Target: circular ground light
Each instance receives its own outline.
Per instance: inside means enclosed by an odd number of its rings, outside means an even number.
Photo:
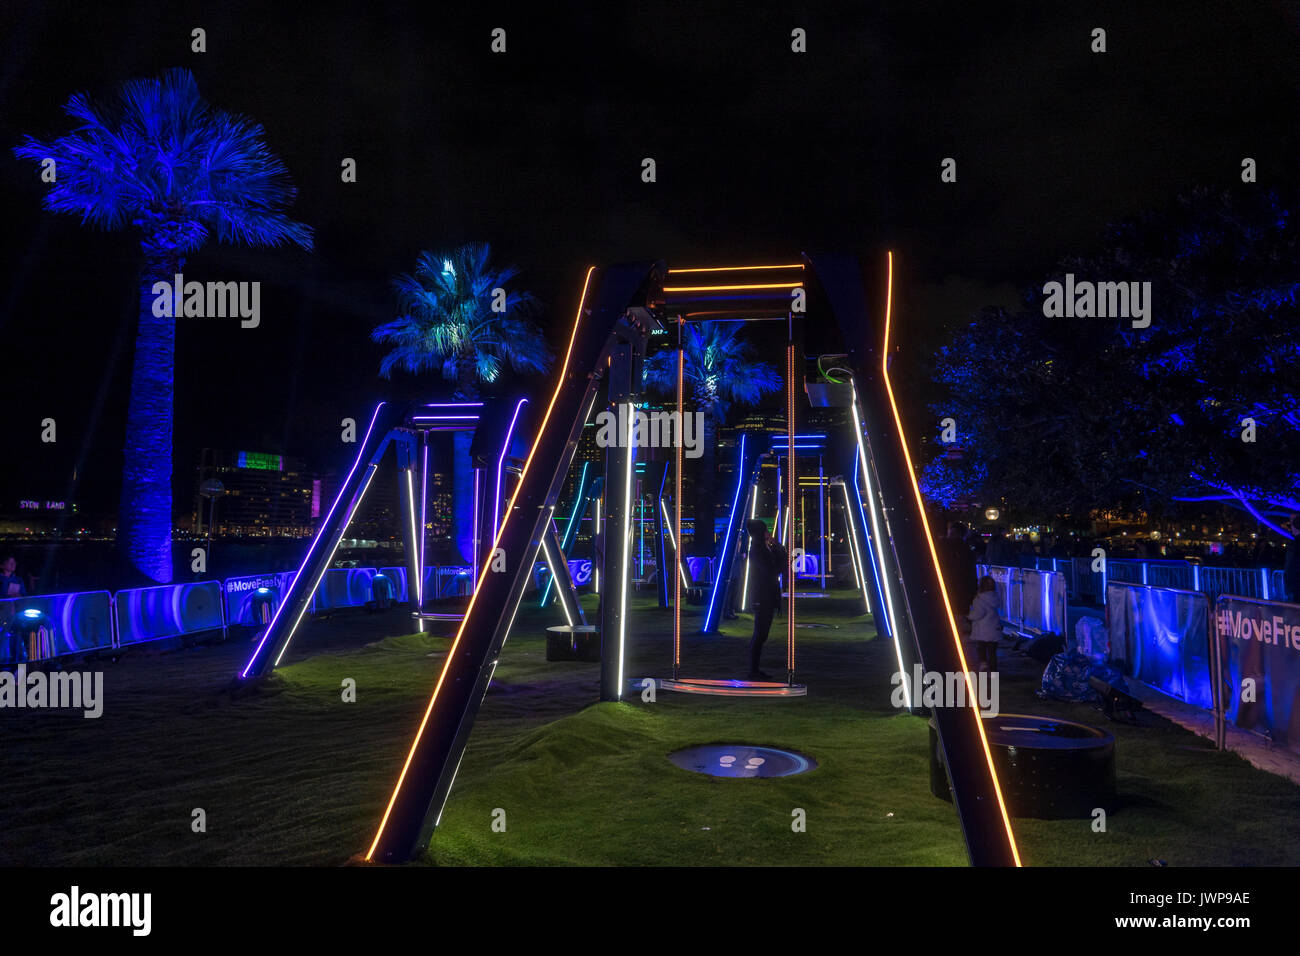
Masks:
[[[733,744],[710,744],[683,749],[668,755],[670,762],[683,769],[712,776],[740,778],[791,776],[817,767],[816,761],[797,753],[773,748]]]

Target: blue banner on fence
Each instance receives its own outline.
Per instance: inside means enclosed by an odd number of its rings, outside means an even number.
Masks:
[[[262,622],[259,613],[265,602],[269,601],[272,612],[293,580],[294,572],[271,572],[266,574],[245,576],[225,579],[222,583],[226,610],[226,621],[232,625],[259,626]]]
[[[1266,734],[1279,744],[1300,753],[1300,605],[1256,600],[1223,594],[1216,603],[1216,631],[1223,677],[1223,701],[1226,718],[1238,727]]]
[[[1015,568],[993,565],[977,565],[977,574],[988,574],[995,582],[999,603],[999,614],[1002,621],[1020,630],[1066,634],[1067,610],[1066,581],[1064,574],[1057,572]],[[968,609],[955,609],[960,614]]]
[[[93,591],[17,598],[0,601],[0,664],[40,660],[113,647],[111,600],[109,591]]]
[[[377,572],[375,568],[350,568],[346,569],[331,569],[326,572],[315,594],[313,609],[316,613],[340,608],[362,606],[373,599],[372,580]]]
[[[424,572],[424,597],[426,601],[455,596],[469,595],[473,590],[474,580],[474,567],[467,565],[426,565]]]
[[[572,581],[575,587],[581,587],[591,584],[594,564],[591,558],[574,558],[566,561]],[[533,583],[539,589],[545,588],[550,578],[550,569],[545,563],[539,562],[534,566]]]
[[[695,585],[712,583],[712,569],[713,559],[705,556],[687,556],[684,562],[691,581]]]
[[[118,631],[118,643],[123,646],[222,628],[224,624],[222,609],[223,590],[221,582],[213,580],[189,584],[176,584],[117,592],[114,599]]]
[[[580,587],[591,583],[593,571],[593,563],[591,559],[569,559],[568,564],[571,577],[575,586]]]
[[[1124,672],[1169,695],[1206,709],[1213,708],[1208,627],[1209,623],[1209,606],[1205,595],[1195,592],[1112,583],[1107,586],[1107,617],[1111,658]]]

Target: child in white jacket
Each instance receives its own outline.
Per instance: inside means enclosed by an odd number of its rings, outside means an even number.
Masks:
[[[991,576],[985,575],[979,580],[977,593],[972,603],[967,618],[972,622],[972,635],[979,663],[978,669],[997,672],[997,647],[1002,635],[996,582]]]

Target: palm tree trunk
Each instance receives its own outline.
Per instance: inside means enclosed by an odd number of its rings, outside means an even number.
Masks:
[[[139,312],[124,447],[124,460],[116,543],[132,577],[168,584],[173,577],[171,548],[172,506],[175,317],[154,315],[153,283],[162,279],[170,282],[183,264],[179,258],[162,255],[147,256],[140,285]]]
[[[474,431],[465,430],[453,432],[452,489],[453,493],[452,512],[452,536],[453,550],[458,551],[460,560],[464,565],[473,563],[475,554],[474,539],[474,512],[478,505],[474,493],[474,479],[471,448]],[[478,401],[478,391],[469,375],[462,369],[454,396],[456,402]],[[484,529],[480,529],[480,538],[490,541],[494,535]]]
[[[453,482],[452,531],[454,549],[459,552],[459,560],[464,564],[472,564],[474,557],[474,533],[473,511],[477,504],[474,499],[473,469],[470,454],[473,431],[464,430],[453,432],[453,450],[452,473]]]
[[[716,450],[717,423],[710,407],[711,403],[706,395],[695,394],[695,408],[703,414],[702,452],[697,464],[695,507],[695,535],[692,543],[694,553],[701,556],[712,556],[716,549],[715,528],[717,511]]]

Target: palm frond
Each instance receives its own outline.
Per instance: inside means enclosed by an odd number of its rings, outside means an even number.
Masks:
[[[428,368],[441,364],[443,377],[459,382],[462,371],[468,371],[476,381],[484,383],[499,381],[505,368],[521,373],[546,373],[554,357],[533,319],[540,307],[532,294],[508,287],[518,272],[513,266],[492,268],[490,246],[485,243],[468,243],[445,253],[425,249],[418,254],[413,272],[400,274],[392,281],[404,319],[419,327],[419,333],[388,340],[396,350],[417,352],[430,357],[426,360],[412,357],[387,361],[387,367]],[[495,289],[505,289],[504,311],[493,311]]]
[[[714,414],[724,415],[732,404],[753,405],[764,396],[783,387],[783,377],[775,366],[754,359],[753,344],[741,337],[739,327],[732,323],[701,322],[686,326],[682,344],[684,385]],[[669,350],[649,356],[643,364],[643,380],[646,386],[660,393],[674,393],[677,385],[677,350]]]
[[[69,98],[63,110],[80,125],[70,132],[49,141],[26,136],[13,151],[18,158],[40,162],[49,157],[56,162],[57,178],[46,190],[42,203],[52,212],[77,215],[86,223],[108,229],[137,226],[144,245],[191,252],[214,234],[219,241],[257,246],[296,245],[310,250],[313,230],[285,214],[296,194],[284,164],[267,146],[261,126],[246,117],[216,109],[204,100],[190,71],[176,68],[154,78],[128,80],[102,101],[80,92]]]

